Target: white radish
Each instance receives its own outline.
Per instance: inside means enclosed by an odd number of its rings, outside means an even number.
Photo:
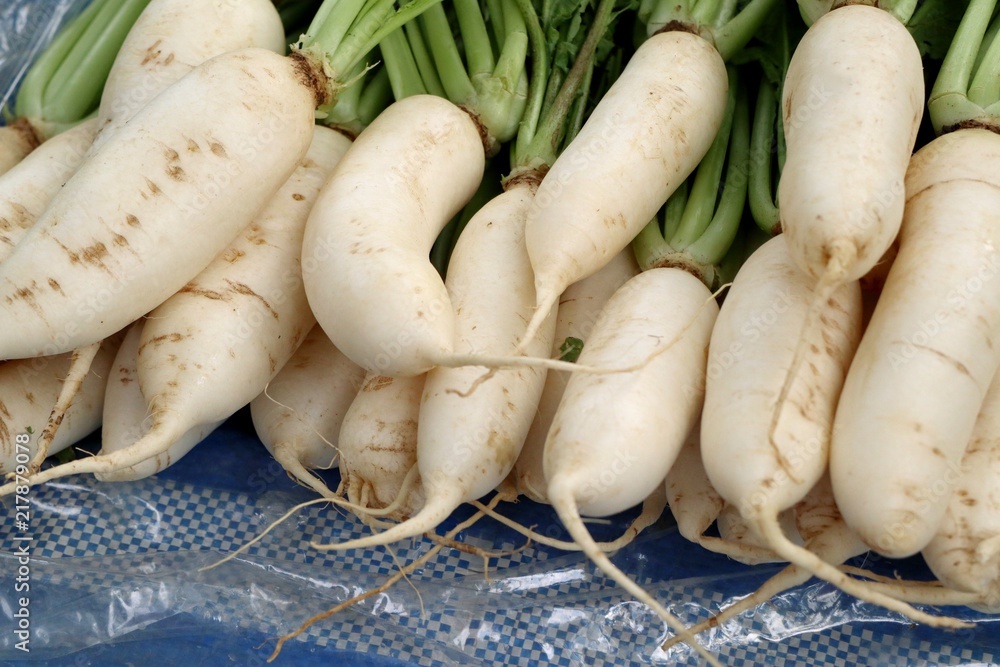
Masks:
[[[936,577],[945,585],[957,590],[980,594],[984,597],[977,607],[988,613],[1000,613],[1000,378],[995,377],[980,411],[971,440],[962,460],[961,470],[951,470],[951,476],[957,477],[956,487],[943,518],[933,538],[921,551],[924,559]]]
[[[314,326],[293,356],[250,406],[253,423],[258,436],[269,451],[290,476],[324,496],[333,494],[310,470],[331,468],[336,464],[339,450],[338,437],[343,420],[363,381],[364,371],[348,359],[332,344],[319,326]]]
[[[943,135],[916,153],[906,177],[907,206],[899,241],[899,250],[849,373],[837,410],[830,461],[831,480],[838,505],[846,521],[873,550],[890,557],[909,557],[924,548],[939,529],[958,479],[954,472],[958,470],[988,388],[1000,364],[1000,289],[996,286],[1000,268],[1000,136],[982,129],[970,129]]]
[[[712,335],[700,447],[706,470],[714,488],[754,524],[762,511],[773,510],[773,519],[803,498],[826,470],[832,418],[847,369],[861,335],[861,292],[856,282],[842,287],[830,299],[824,325],[808,348],[807,369],[792,386],[788,401],[797,409],[786,412],[772,441],[769,434],[772,410],[794,354],[799,332],[812,299],[815,280],[794,265],[784,235],[773,238],[755,251],[738,272]]]
[[[538,305],[523,337],[528,341],[569,285],[596,272],[627,246],[700,162],[712,143],[722,123],[727,96],[728,80],[725,65],[717,50],[705,40],[688,32],[668,31],[651,36],[636,51],[621,74],[595,108],[577,136],[552,165],[542,181],[525,235],[534,273]]]
[[[666,476],[667,501],[677,523],[678,531],[682,536],[710,551],[726,555],[740,562],[750,565],[774,561],[774,554],[757,543],[750,543],[743,540],[732,517],[731,509],[713,488],[704,469],[700,447],[700,428],[696,424]],[[717,519],[721,537],[708,536],[704,534]]]
[[[526,367],[498,370],[484,381],[483,367],[470,366],[455,368],[438,367],[427,373],[418,419],[417,461],[425,502],[416,516],[373,536],[326,547],[339,549],[361,548],[388,543],[433,530],[461,504],[482,497],[501,484],[513,468],[533,418],[545,380],[545,370]],[[535,301],[532,273],[524,243],[524,222],[535,188],[526,182],[494,198],[475,214],[462,232],[452,253],[447,274],[447,286],[455,316],[454,350],[459,354],[501,356],[513,353],[524,322],[528,319]],[[534,357],[545,356],[551,348],[555,321],[554,313],[527,352]]]
[[[843,434],[832,426],[845,376],[861,334],[861,299],[858,281],[842,284],[825,302],[819,329],[811,329],[803,373],[796,375],[788,393],[788,403],[796,408],[785,411],[774,429],[771,416],[798,346],[796,340],[812,303],[814,279],[794,265],[782,234],[760,247],[739,270],[712,335],[711,366],[720,372],[708,376],[702,425],[702,452],[707,474],[722,497],[735,508],[775,554],[861,599],[881,605],[922,622],[956,628],[961,623],[923,613],[849,577],[813,553],[795,544],[782,530],[778,515],[798,503],[822,477],[829,459],[831,435],[839,438]],[[872,456],[859,454],[861,466],[870,466]]]
[[[862,278],[879,261],[897,235],[903,214],[904,196],[903,181],[924,108],[924,82],[921,56],[913,39],[901,22],[882,9],[859,4],[842,6],[826,14],[811,26],[793,52],[782,90],[783,123],[786,140],[786,159],[777,191],[782,228],[795,264],[831,290],[839,284]]]
[[[786,156],[777,194],[781,227],[787,239],[788,251],[797,266],[816,280],[813,299],[797,337],[799,342],[772,413],[771,439],[791,401],[789,394],[804,365],[809,346],[814,344],[830,297],[844,284],[861,279],[880,261],[899,232],[904,206],[904,178],[924,109],[924,82],[921,55],[911,35],[895,16],[879,8],[860,4],[837,7],[812,24],[792,55],[782,89],[783,126],[785,131]]]
[[[625,248],[597,273],[568,287],[560,299],[557,310],[557,319],[554,337],[553,356],[558,356],[560,347],[569,337],[582,341],[584,345],[603,306],[615,291],[628,280],[638,274],[639,270],[631,248]],[[518,491],[534,501],[546,503],[546,484],[543,467],[544,444],[556,410],[561,400],[569,376],[567,372],[551,371],[547,374],[537,413],[529,430],[523,447],[515,465],[514,472]]]
[[[97,131],[97,120],[88,120],[46,141],[23,160],[0,177],[0,261],[4,260],[45,210],[55,195],[80,165]]]
[[[225,419],[255,398],[286,363],[315,322],[307,304],[301,283],[300,254],[305,220],[318,191],[351,142],[334,130],[317,126],[311,149],[265,209],[231,246],[179,292],[149,314],[143,326],[138,355],[138,382],[152,414],[148,432],[130,447],[109,454],[47,470],[31,478],[33,484],[63,475],[86,472],[111,474],[167,451],[172,443],[194,427]]]
[[[258,48],[227,53],[204,63],[151,101],[84,163],[0,267],[0,358],[18,358],[79,348],[113,333],[151,310],[183,286],[209,264],[263,208],[305,154],[312,136],[315,92],[301,83],[305,64]]]
[[[0,362],[0,474],[12,473],[19,464],[25,465],[36,457],[39,436],[46,427],[53,406],[59,397],[73,355],[67,353],[48,357]],[[72,405],[62,418],[62,423],[48,449],[49,454],[57,453],[81,440],[100,426],[105,395],[105,387],[121,336],[113,336],[103,343]]]
[[[101,436],[102,445],[99,455],[107,455],[132,445],[147,433],[149,426],[149,407],[138,385],[138,352],[142,331],[141,319],[129,329],[114,359],[107,382]],[[135,481],[163,471],[187,453],[221,425],[221,420],[212,423],[197,425],[172,443],[169,449],[139,463],[111,473],[99,473],[95,475],[102,482]]]
[[[273,3],[266,0],[152,0],[139,16],[119,50],[104,87],[97,119],[100,134],[95,144],[95,149],[100,147],[110,135],[126,124],[135,113],[155,96],[188,73],[196,66],[217,55],[240,49],[256,47],[284,54],[285,37],[281,19]]]
[[[0,177],[17,164],[41,143],[41,139],[27,120],[18,120],[8,125],[0,128]]]
[[[485,162],[479,131],[469,114],[443,99],[428,95],[414,95],[391,104],[358,137],[324,189],[308,221],[303,256],[304,280],[309,301],[318,321],[337,347],[364,369],[393,377],[420,375],[440,363],[453,352],[455,326],[453,306],[441,277],[429,260],[430,248],[443,227],[473,195],[482,180]]]
[[[362,387],[348,409],[340,429],[338,442],[342,478],[349,502],[364,507],[382,509],[396,503],[401,517],[409,517],[419,510],[424,501],[422,489],[419,482],[407,489],[407,476],[417,464],[417,428],[421,399],[426,375],[396,378],[370,373],[364,379]],[[406,493],[405,498],[400,499],[400,493]]]
[[[605,516],[625,510],[643,500],[658,486],[662,488],[667,473],[700,415],[708,342],[719,309],[711,293],[699,279],[680,269],[660,268],[647,271],[630,280],[607,302],[579,359],[580,363],[607,367],[637,363],[637,370],[604,376],[577,374],[570,379],[545,444],[544,465],[550,501],[574,541],[598,567],[640,601],[648,605],[680,635],[690,638],[679,621],[615,566],[597,546],[579,515]],[[691,642],[711,663],[715,660]]]

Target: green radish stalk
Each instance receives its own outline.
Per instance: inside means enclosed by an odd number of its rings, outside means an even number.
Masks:
[[[18,120],[30,126],[41,141],[53,137],[92,115],[96,110],[117,53],[139,16],[150,0],[92,0],[83,11],[67,23],[38,57],[27,72],[19,87],[13,110]]]
[[[38,439],[50,417],[50,413],[60,394],[71,360],[71,354],[65,354],[29,359],[0,362],[0,470],[0,474],[12,473],[20,466],[26,467],[38,456]],[[61,425],[48,447],[48,454],[55,454],[76,443],[100,427],[105,396],[105,388],[117,348],[123,338],[119,335],[110,338],[102,344],[71,407],[64,414]]]
[[[313,145],[296,170],[254,222],[194,280],[149,314],[144,324],[138,353],[137,380],[152,415],[145,435],[125,449],[43,471],[28,481],[38,483],[68,474],[90,472],[109,475],[161,454],[192,428],[225,419],[256,397],[289,359],[315,322],[306,302],[301,282],[300,253],[305,220],[320,188],[351,142],[335,130],[316,126]],[[10,492],[9,485],[0,492]]]
[[[257,435],[271,454],[292,478],[325,497],[333,494],[310,470],[329,469],[336,464],[339,452],[338,435],[347,412],[357,394],[364,376],[364,371],[336,349],[319,326],[314,326],[295,353],[262,393],[251,402],[250,410]]]
[[[417,464],[417,427],[425,375],[397,379],[368,372],[359,391],[345,414],[339,433],[338,445],[343,485],[348,499],[352,504],[377,510],[392,506],[398,508],[398,518],[406,518],[416,513],[425,502],[419,480],[408,484],[408,476]]]
[[[107,382],[105,396],[101,438],[102,446],[98,456],[106,456],[116,451],[126,449],[145,435],[150,425],[149,407],[138,385],[138,353],[142,332],[142,320],[131,326],[116,354]],[[118,482],[139,480],[164,470],[187,453],[221,425],[221,420],[212,423],[197,425],[173,442],[167,450],[141,462],[114,472],[94,475],[102,482]]]

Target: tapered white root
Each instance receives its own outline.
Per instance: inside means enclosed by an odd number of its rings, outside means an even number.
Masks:
[[[147,434],[128,447],[108,454],[103,454],[84,459],[80,459],[44,470],[28,476],[21,482],[31,486],[36,485],[73,474],[100,473],[110,475],[155,457],[167,451],[171,445],[187,431],[187,427],[169,415],[161,415],[151,428]],[[0,487],[0,497],[8,495],[16,489],[13,482]]]
[[[319,550],[328,551],[332,550],[339,551],[353,549],[362,549],[385,545],[422,534],[431,531],[442,522],[463,502],[459,491],[452,495],[427,498],[424,506],[415,516],[392,527],[384,532],[365,537],[338,543],[329,544],[311,543],[312,547]]]
[[[641,512],[633,521],[619,538],[610,542],[600,542],[596,543],[601,550],[607,552],[614,552],[630,544],[639,534],[658,520],[662,515],[666,507],[666,496],[664,487],[660,487],[644,501]],[[538,533],[530,528],[507,517],[477,501],[469,503],[491,518],[529,538],[536,543],[566,551],[579,551],[583,548],[577,543],[554,539]]]
[[[686,643],[696,650],[706,662],[714,667],[722,667],[717,659],[703,647],[698,644],[694,637],[681,622],[646,591],[612,563],[610,559],[598,546],[589,533],[580,515],[567,478],[556,476],[549,483],[549,499],[556,510],[565,528],[579,545],[584,554],[604,573],[624,589],[627,593],[648,606]]]
[[[286,641],[293,639],[301,634],[314,624],[331,616],[362,601],[387,590],[398,581],[424,564],[437,554],[445,545],[439,544],[430,549],[424,554],[399,571],[380,586],[354,597],[310,618],[294,631],[279,638],[276,647],[268,659],[269,663],[276,659]],[[443,536],[443,541],[451,540],[462,531],[470,527],[484,516],[482,512],[477,512],[473,516],[457,525]],[[491,510],[502,498],[503,494],[497,494],[491,501],[489,505]]]
[[[333,498],[337,495],[318,477],[303,465],[302,461],[298,458],[295,448],[280,443],[274,449],[272,456],[292,479],[309,488],[325,498]]]
[[[876,604],[901,614],[912,620],[935,627],[956,628],[969,628],[972,624],[954,618],[932,615],[916,609],[910,605],[879,590],[876,584],[860,581],[852,578],[807,549],[794,544],[785,536],[780,527],[777,516],[757,517],[754,525],[762,536],[778,556],[828,582],[845,592],[861,600]]]
[[[36,453],[29,465],[29,470],[33,473],[38,471],[47,455],[51,444],[62,421],[83,384],[102,343],[97,342],[78,349],[73,352],[71,363],[59,396],[50,414],[47,424],[39,438]]]

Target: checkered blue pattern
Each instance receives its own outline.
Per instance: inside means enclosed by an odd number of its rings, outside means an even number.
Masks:
[[[33,583],[41,593],[35,612],[48,632],[35,640],[44,647],[68,649],[97,641],[114,641],[176,613],[276,637],[290,631],[312,615],[375,586],[433,546],[428,540],[411,540],[387,549],[341,552],[312,550],[309,541],[334,542],[367,534],[370,530],[345,513],[327,506],[308,507],[233,560],[213,569],[199,571],[253,538],[302,498],[288,492],[269,492],[258,496],[158,479],[109,486],[84,477],[33,489]],[[419,665],[595,665],[700,664],[692,650],[682,645],[664,652],[658,647],[669,634],[651,610],[630,599],[578,555],[541,549],[479,544],[491,550],[506,550],[487,569],[481,556],[445,548],[404,582],[305,630],[297,640],[319,647],[356,651]],[[780,596],[703,635],[704,643],[728,665],[974,665],[994,663],[996,643],[981,639],[996,634],[990,622],[969,641],[949,641],[948,634],[926,637],[894,615],[848,599],[825,584],[813,583]],[[775,571],[774,566],[714,579],[657,577],[655,567],[639,565],[674,532],[663,528],[623,551],[617,561],[687,624],[702,620],[752,589]],[[0,532],[0,551],[13,552],[13,534]],[[0,642],[0,660],[10,646]],[[274,643],[260,649],[265,656]]]

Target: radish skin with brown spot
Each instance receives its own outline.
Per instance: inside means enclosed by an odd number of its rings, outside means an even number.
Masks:
[[[789,409],[785,409],[772,442],[769,435],[772,410],[795,351],[799,332],[812,299],[814,280],[796,266],[787,248],[785,235],[773,238],[756,250],[737,273],[712,334],[704,411],[702,416],[701,449],[705,468],[713,487],[752,524],[767,513],[774,517],[795,505],[813,488],[826,469],[835,407],[852,357],[861,336],[861,294],[857,281],[843,286],[829,300],[823,326],[811,343],[803,368],[789,394]]]
[[[303,274],[309,301],[318,321],[339,350],[367,370],[396,378],[423,374],[453,352],[454,339],[454,310],[442,279],[429,260],[429,250],[443,227],[469,200],[482,180],[485,160],[481,137],[470,116],[447,100],[428,95],[415,95],[398,101],[388,107],[361,133],[323,190],[307,224],[303,256]]]
[[[415,516],[377,535],[323,548],[364,548],[410,537],[432,530],[463,503],[482,497],[499,486],[513,468],[537,408],[546,373],[544,369],[525,367],[499,369],[485,380],[482,366],[439,367],[429,371],[424,385],[417,425],[417,462],[425,504]],[[463,230],[449,260],[446,284],[455,315],[454,350],[457,354],[511,355],[536,300],[531,268],[524,242],[524,223],[534,195],[534,186],[524,181],[491,200],[476,213]],[[551,349],[556,317],[552,314],[527,352],[531,357],[545,357]]]
[[[638,48],[615,83],[601,99],[575,139],[555,161],[541,183],[525,234],[538,297],[535,313],[523,337],[528,341],[568,286],[596,272],[626,247],[700,162],[718,133],[726,103],[728,81],[725,65],[717,50],[704,39],[686,32],[671,31],[653,35]]]
[[[305,220],[319,190],[351,141],[330,128],[316,127],[312,145],[290,178],[237,240],[184,288],[149,314],[144,324],[138,352],[138,383],[151,411],[150,426],[145,436],[126,449],[49,469],[29,478],[29,483],[39,483],[68,474],[87,472],[111,474],[167,451],[170,445],[192,428],[225,419],[256,397],[289,359],[315,322],[307,304],[301,282],[300,254]],[[0,493],[9,491],[9,484]]]
[[[813,279],[795,266],[782,235],[764,244],[740,267],[712,335],[710,368],[719,367],[718,373],[709,372],[702,424],[702,453],[707,473],[718,493],[734,506],[764,544],[780,558],[798,566],[854,596],[898,612],[920,622],[947,627],[965,627],[960,621],[929,615],[848,576],[812,552],[793,542],[782,528],[778,515],[797,504],[817,483],[827,467],[832,437],[842,435],[833,426],[835,410],[839,418],[838,398],[861,335],[862,308],[859,282],[844,283],[826,300],[818,329],[811,329],[802,372],[792,376],[787,406],[776,423],[771,417],[800,344],[797,337],[813,302]],[[862,456],[866,466],[871,457]]]
[[[0,262],[7,257],[45,210],[53,198],[82,163],[97,131],[97,120],[91,119],[59,134],[45,142],[23,160],[0,177]]]
[[[203,270],[253,219],[290,175],[309,147],[314,123],[315,94],[301,83],[301,72],[295,61],[259,48],[226,53],[201,65],[152,100],[79,168],[7,259],[0,263],[0,358],[20,358],[75,349],[102,339],[152,310]],[[247,128],[257,128],[262,119],[269,119],[269,141],[248,144]],[[203,150],[187,151],[190,140]],[[63,287],[61,291],[48,288],[53,280]],[[211,151],[213,145],[227,147],[225,151]],[[201,101],[193,110],[192,100]]]
[[[876,265],[900,230],[905,199],[903,181],[920,124],[925,100],[922,60],[912,36],[898,20],[884,10],[864,5],[845,5],[826,14],[811,26],[793,53],[782,89],[782,106],[787,150],[777,195],[782,227],[796,265],[817,280],[825,277],[834,285],[860,279]]]
[[[39,137],[27,120],[21,120],[0,128],[0,177],[21,161],[41,143]]]
[[[940,527],[958,479],[957,472],[990,383],[1000,364],[1000,290],[996,276],[1000,275],[1000,136],[985,130],[970,129],[944,135],[921,149],[913,158],[907,177],[907,208],[899,240],[899,250],[847,378],[837,410],[830,461],[831,479],[837,502],[847,522],[873,550],[890,557],[907,557],[925,548]]]
[[[421,396],[426,379],[425,375],[403,378],[394,378],[368,372],[360,390],[348,409],[340,429],[338,446],[341,453],[341,471],[348,498],[351,503],[378,509],[385,508],[397,499],[408,473],[417,463],[417,428]],[[411,516],[422,507],[424,501],[422,488],[418,481],[399,506],[399,519]]]
[[[152,0],[139,16],[119,50],[103,90],[97,120],[100,133],[95,144],[95,151],[112,134],[127,123],[139,109],[162,91],[188,73],[196,66],[217,55],[241,49],[257,47],[281,54],[285,52],[285,36],[280,16],[271,0]]]
[[[0,476],[15,471],[18,454],[28,454],[30,460],[35,456],[38,437],[45,427],[63,385],[63,380],[69,368],[72,352],[52,356],[0,362]],[[57,453],[81,440],[101,426],[102,410],[105,399],[105,389],[111,367],[122,336],[116,334],[101,345],[83,384],[63,418],[48,451],[49,455]],[[27,433],[29,428],[32,432],[27,448],[18,450],[17,435]]]
[[[150,418],[148,405],[138,385],[137,355],[142,329],[141,320],[130,327],[114,359],[107,382],[105,396],[101,439],[102,445],[99,455],[107,455],[132,445],[147,433]],[[98,480],[104,482],[118,482],[139,480],[164,470],[187,453],[224,422],[218,421],[212,423],[195,426],[171,444],[168,450],[141,462],[110,474],[95,474]]]
[[[934,537],[922,550],[922,555],[935,576],[945,585],[954,589],[983,595],[982,602],[973,606],[987,613],[1000,613],[1000,377],[995,376],[978,416],[971,441],[963,457],[961,469],[949,471],[957,479],[956,488]]]

